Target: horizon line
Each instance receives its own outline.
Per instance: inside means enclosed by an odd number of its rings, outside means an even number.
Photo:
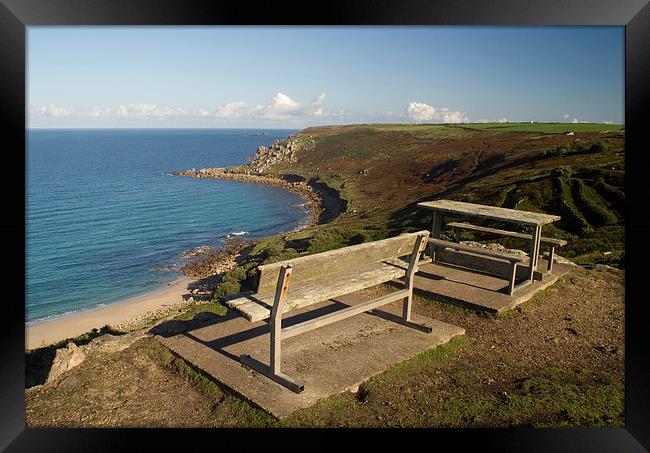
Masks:
[[[81,129],[96,130],[121,129],[209,129],[217,130],[226,129],[265,130],[272,130],[305,129],[313,127],[361,126],[366,125],[380,125],[423,126],[451,126],[474,125],[493,125],[497,124],[505,126],[513,124],[564,124],[568,126],[591,124],[597,125],[624,126],[626,123],[616,123],[590,122],[586,121],[577,123],[552,121],[510,121],[506,122],[477,122],[455,123],[395,123],[391,122],[381,123],[369,123],[361,122],[357,123],[335,124],[315,125],[300,127],[176,127],[172,126],[168,127],[147,126],[143,127],[87,127],[83,126],[73,127],[32,127],[26,126],[25,130],[34,130],[38,129],[45,130],[77,130]]]

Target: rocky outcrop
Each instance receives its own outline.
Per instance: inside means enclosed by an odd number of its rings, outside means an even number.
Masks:
[[[85,345],[79,346],[72,342],[68,343],[66,347],[57,349],[56,354],[47,377],[46,383],[52,382],[71,369],[78,366],[85,361],[88,355],[99,353],[112,353],[121,351],[129,347],[136,341],[145,336],[146,332],[141,331],[118,336],[114,336],[110,334],[106,334],[96,338]]]
[[[180,271],[187,277],[195,279],[205,279],[215,275],[228,271],[236,266],[236,260],[245,249],[252,245],[249,241],[234,237],[236,238],[228,238],[221,249],[215,249],[210,246],[203,246],[188,250],[183,254],[182,259],[189,261],[181,267]]]
[[[297,162],[297,151],[303,147],[302,139],[295,135],[291,135],[287,139],[274,141],[269,147],[264,146],[260,146],[255,154],[250,158],[250,162],[247,166],[246,171],[255,174],[262,174],[269,170],[269,168],[279,163],[285,163],[289,164]]]

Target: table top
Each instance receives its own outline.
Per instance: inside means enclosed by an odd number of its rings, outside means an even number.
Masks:
[[[506,208],[462,202],[451,200],[436,200],[434,201],[418,203],[418,206],[423,208],[452,213],[461,214],[503,221],[531,225],[544,225],[555,221],[560,220],[560,216]]]

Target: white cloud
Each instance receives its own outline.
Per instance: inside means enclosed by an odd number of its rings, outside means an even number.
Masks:
[[[247,115],[250,109],[247,103],[240,101],[238,102],[230,102],[218,107],[212,115],[204,109],[200,109],[201,116],[213,116],[217,118],[222,118],[226,119],[231,118],[239,118],[243,116]]]
[[[406,108],[406,116],[410,119],[420,122],[425,121],[440,120],[444,123],[458,123],[469,122],[469,118],[462,112],[457,110],[450,110],[449,108],[445,107],[438,109],[426,103],[413,101],[409,103]]]
[[[226,119],[244,118],[255,119],[279,120],[302,119],[312,117],[322,117],[326,116],[331,117],[339,116],[339,113],[328,112],[323,107],[326,94],[322,93],[308,104],[303,103],[295,100],[286,94],[280,91],[275,94],[265,105],[251,105],[245,102],[241,101],[230,102],[218,107],[213,111],[202,109],[197,110],[199,116]]]
[[[71,110],[63,107],[59,107],[52,105],[46,106],[29,106],[29,116],[32,117],[41,119],[54,118],[58,118],[68,116],[73,112]]]
[[[151,120],[155,121],[181,119],[202,119],[203,121],[212,119],[225,120],[241,119],[274,120],[303,120],[311,118],[318,118],[322,121],[326,121],[347,116],[347,112],[343,110],[336,112],[327,111],[324,107],[326,94],[322,93],[310,102],[304,103],[293,99],[288,95],[279,91],[264,104],[252,104],[242,101],[234,101],[212,108],[203,107],[190,110],[184,108],[144,103],[124,104],[116,107],[102,106],[94,106],[90,108],[68,108],[53,106],[29,106],[29,121],[37,121],[52,118],[70,117],[76,119],[87,119],[95,121],[103,119],[118,120]]]
[[[469,118],[459,111],[446,111],[442,113],[442,119],[443,123],[464,123],[469,122]]]
[[[585,121],[581,120],[577,117],[567,113],[566,112],[563,116],[563,120],[566,122],[573,123],[573,124],[582,123],[586,123],[589,121]]]
[[[264,109],[263,116],[268,119],[286,119],[291,116],[300,114],[303,106],[282,92],[279,92],[270,99]]]
[[[503,118],[495,119],[481,119],[477,121],[480,123],[508,123],[510,120],[508,118],[504,117]]]
[[[432,106],[425,103],[417,102],[411,102],[407,105],[406,112],[406,116],[416,121],[423,121],[432,120],[436,118],[436,109]]]
[[[318,107],[322,105],[325,99],[326,95],[325,93],[321,93],[314,101],[311,102],[312,106],[316,106]]]
[[[118,117],[126,119],[135,119],[165,118],[173,116],[186,116],[188,113],[185,109],[177,107],[159,106],[155,104],[141,104],[135,104],[121,105],[116,108],[115,115]]]
[[[316,99],[311,102],[311,108],[310,113],[314,116],[322,116],[326,113],[322,107],[322,105],[325,99],[325,93],[321,93]]]

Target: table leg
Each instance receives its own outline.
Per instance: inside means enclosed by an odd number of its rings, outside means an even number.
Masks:
[[[442,213],[440,211],[434,210],[432,216],[432,225],[430,238],[439,239],[441,228]],[[429,254],[433,263],[435,260],[435,249],[433,246],[429,246]]]
[[[541,225],[534,226],[531,242],[531,249],[529,263],[529,267],[530,271],[529,276],[529,281],[532,283],[534,280],[534,276],[537,266],[540,245],[541,235]]]

